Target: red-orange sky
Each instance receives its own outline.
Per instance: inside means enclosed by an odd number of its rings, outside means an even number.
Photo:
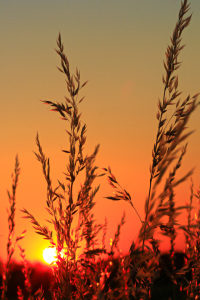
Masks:
[[[87,124],[87,141],[86,152],[91,153],[97,143],[101,145],[96,164],[101,168],[109,165],[123,187],[131,194],[134,204],[143,219],[144,213],[144,204],[149,185],[149,166],[151,162],[151,152],[155,139],[157,127],[156,113],[158,97],[162,98],[163,93],[162,74],[164,73],[163,60],[177,19],[181,1],[136,0],[66,1],[33,0],[27,1],[1,1],[1,24],[0,28],[1,44],[1,70],[0,75],[1,87],[0,132],[1,142],[0,171],[0,257],[6,259],[7,223],[7,210],[8,204],[7,189],[11,189],[11,174],[14,169],[14,160],[18,152],[21,170],[17,192],[16,215],[16,236],[27,228],[27,233],[21,245],[26,248],[27,258],[31,260],[42,260],[42,250],[48,245],[40,236],[35,234],[28,220],[23,219],[20,210],[24,207],[33,214],[42,225],[46,225],[47,214],[45,210],[46,187],[41,168],[33,152],[36,151],[35,138],[38,131],[45,154],[50,157],[52,179],[55,186],[58,178],[64,182],[64,176],[62,172],[66,171],[67,156],[60,151],[67,148],[68,142],[66,132],[67,124],[60,119],[58,114],[49,111],[48,107],[40,103],[40,99],[63,101],[67,91],[64,77],[56,68],[60,63],[60,59],[54,50],[59,30],[73,73],[77,66],[81,73],[82,82],[90,80],[80,94],[86,96],[80,107],[82,114],[82,121]],[[181,53],[179,61],[184,62],[179,70],[179,90],[183,91],[182,100],[189,94],[193,95],[200,91],[200,63],[199,59],[200,47],[199,31],[200,25],[200,1],[192,0],[191,4],[192,20],[190,25],[183,33],[183,42],[186,46]],[[113,193],[104,176],[100,179],[101,188],[96,198],[97,203],[94,211],[97,221],[102,222],[106,216],[109,223],[108,240],[113,237],[124,210],[126,214],[126,222],[122,231],[120,246],[124,252],[128,251],[132,240],[136,237],[140,224],[139,219],[129,204],[124,202],[113,202],[103,198]],[[195,173],[193,177],[195,190],[200,185],[200,164],[199,160],[200,138],[200,112],[197,108],[190,121],[189,126],[197,131],[189,138],[188,151],[179,174],[183,174],[195,166]],[[190,179],[177,190],[177,204],[189,202],[190,188]],[[183,238],[179,238],[177,245],[178,249],[183,248]],[[19,252],[16,248],[15,258],[19,259]]]

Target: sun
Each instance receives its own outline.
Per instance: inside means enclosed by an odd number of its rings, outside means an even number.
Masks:
[[[44,261],[48,264],[50,264],[56,261],[56,248],[54,248],[48,247],[43,250],[43,255]]]

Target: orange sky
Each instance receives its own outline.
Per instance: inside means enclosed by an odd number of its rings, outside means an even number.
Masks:
[[[17,152],[20,160],[21,172],[17,192],[16,235],[27,229],[26,237],[21,244],[26,248],[27,258],[31,260],[42,260],[42,250],[48,245],[41,237],[35,234],[28,221],[21,218],[22,214],[19,210],[24,207],[34,215],[42,225],[46,225],[45,198],[46,188],[40,165],[32,152],[36,150],[35,139],[38,130],[45,154],[50,157],[52,179],[56,185],[56,179],[63,181],[67,157],[60,149],[67,149],[66,123],[60,120],[59,115],[49,111],[48,107],[40,103],[40,99],[63,101],[67,92],[64,76],[55,68],[60,65],[60,60],[54,49],[59,30],[60,31],[72,73],[77,66],[81,73],[82,82],[90,80],[80,94],[87,96],[81,105],[82,119],[87,125],[87,141],[86,152],[91,153],[97,143],[101,145],[97,163],[100,168],[110,166],[121,184],[131,194],[135,206],[142,217],[144,216],[144,202],[148,193],[149,177],[149,166],[151,162],[151,153],[157,129],[156,113],[158,96],[162,98],[163,86],[161,78],[164,72],[163,59],[178,16],[181,1],[135,0],[68,1],[30,0],[19,0],[15,2],[1,1],[1,24],[0,28],[1,44],[1,98],[0,123],[1,149],[0,164],[1,168],[0,183],[0,221],[1,257],[6,258],[7,224],[7,210],[8,204],[7,189],[11,189],[11,174],[14,168],[14,162]],[[179,90],[183,92],[183,100],[189,93],[193,95],[199,91],[200,65],[199,61],[200,45],[199,35],[200,21],[200,1],[192,0],[191,4],[192,20],[190,26],[183,32],[183,42],[186,46],[178,59],[183,62],[179,72]],[[102,197],[111,195],[112,191],[104,177],[100,179],[101,189],[96,198],[95,216],[100,223],[106,216],[109,222],[108,239],[113,237],[124,209],[126,213],[126,223],[122,231],[120,246],[123,251],[128,251],[132,240],[136,237],[140,222],[134,211],[126,202],[112,202]],[[194,184],[197,189],[200,183],[199,175],[200,169],[199,155],[200,143],[200,111],[196,110],[189,124],[191,128],[197,131],[190,137],[188,149],[180,175],[195,166]],[[188,180],[177,193],[177,203],[184,203],[189,200],[190,181]],[[178,248],[183,246],[182,239],[178,239]],[[18,249],[14,257],[19,258]]]

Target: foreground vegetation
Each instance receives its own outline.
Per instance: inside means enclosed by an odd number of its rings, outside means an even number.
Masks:
[[[188,0],[183,0],[171,41],[166,52],[166,61],[164,62],[165,74],[162,79],[164,87],[162,102],[159,99],[157,112],[158,128],[156,138],[153,148],[150,172],[149,191],[145,204],[145,216],[143,221],[131,199],[131,195],[122,187],[112,172],[110,167],[103,168],[103,173],[99,173],[95,161],[99,148],[99,144],[89,156],[84,153],[84,146],[86,142],[86,125],[82,123],[79,105],[85,97],[79,99],[79,92],[88,82],[81,83],[80,72],[76,69],[75,75],[71,74],[69,62],[65,54],[60,33],[57,40],[57,52],[61,60],[61,68],[57,68],[65,75],[69,95],[65,99],[65,103],[57,103],[47,100],[41,101],[59,113],[64,121],[69,123],[67,133],[69,141],[68,150],[62,150],[68,157],[68,164],[65,173],[66,183],[58,182],[57,186],[53,187],[50,172],[50,162],[44,152],[37,133],[36,140],[38,150],[35,154],[41,165],[47,188],[46,202],[49,219],[50,227],[42,226],[33,215],[24,208],[22,217],[30,219],[36,232],[49,241],[51,247],[56,247],[57,253],[56,265],[52,265],[53,277],[51,292],[51,299],[151,299],[152,284],[159,278],[161,269],[160,262],[160,242],[157,238],[158,233],[170,239],[170,261],[164,268],[172,284],[175,298],[177,288],[188,299],[199,299],[200,290],[199,281],[200,263],[199,259],[200,209],[196,212],[196,217],[192,219],[193,201],[194,196],[200,201],[200,190],[194,195],[192,183],[189,205],[177,206],[175,199],[175,188],[193,174],[192,170],[177,180],[177,174],[187,149],[187,144],[183,144],[191,133],[186,131],[186,126],[191,115],[198,106],[197,98],[198,94],[181,101],[178,89],[178,76],[175,71],[181,66],[178,57],[184,46],[181,46],[181,37],[183,30],[190,24],[191,16],[185,17],[189,9]],[[93,208],[95,204],[95,198],[100,186],[94,187],[96,178],[107,174],[109,183],[114,190],[113,195],[106,198],[115,201],[126,200],[134,210],[141,223],[137,238],[130,246],[129,254],[125,256],[121,255],[118,248],[121,228],[126,220],[124,214],[108,249],[105,242],[107,224],[97,224],[93,214]],[[25,257],[25,250],[20,247],[20,241],[23,237],[24,231],[20,237],[14,238],[16,192],[20,171],[18,157],[16,157],[15,169],[13,177],[12,192],[8,194],[10,205],[8,221],[9,229],[7,248],[8,259],[3,272],[1,300],[7,299],[11,260],[14,252],[15,244],[19,245],[23,262],[26,296],[20,287],[18,287],[18,299],[45,299],[42,288],[34,293],[31,286],[30,277],[30,270]],[[182,231],[185,235],[186,244],[184,265],[180,268],[176,267],[174,247],[177,235]],[[80,173],[85,173],[85,178],[75,198],[74,186]],[[187,224],[178,225],[178,215],[187,211]],[[168,106],[174,106],[174,113],[168,118]],[[157,192],[163,182],[165,182],[161,192]]]

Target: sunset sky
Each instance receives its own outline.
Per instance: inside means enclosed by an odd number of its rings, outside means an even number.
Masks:
[[[48,217],[45,209],[46,187],[40,164],[32,151],[37,151],[35,140],[37,131],[46,156],[50,157],[52,179],[55,187],[58,178],[63,183],[68,156],[60,151],[67,148],[69,140],[64,129],[69,129],[68,124],[61,120],[58,114],[50,111],[39,99],[63,102],[67,92],[65,77],[55,68],[60,66],[60,60],[55,51],[57,37],[60,30],[65,52],[68,58],[72,73],[79,68],[82,82],[89,80],[85,88],[81,90],[80,96],[86,96],[79,108],[82,113],[82,122],[87,123],[87,140],[85,151],[90,154],[96,145],[100,144],[100,151],[96,162],[100,169],[109,165],[123,187],[131,194],[133,202],[141,217],[144,218],[144,205],[149,186],[151,155],[157,129],[157,121],[156,117],[158,97],[162,98],[163,92],[162,74],[164,74],[163,59],[177,20],[181,1],[175,0],[73,0],[69,1],[53,0],[23,0],[13,1],[7,0],[0,3],[1,66],[0,71],[1,92],[0,127],[1,150],[0,163],[0,257],[5,259],[8,228],[6,210],[9,206],[7,189],[11,190],[11,174],[14,170],[15,156],[19,155],[21,171],[16,201],[16,237],[26,228],[27,232],[21,244],[26,250],[26,257],[31,260],[42,260],[42,251],[49,244],[35,233],[28,220],[23,219],[20,209],[25,208],[43,225],[48,225],[45,221]],[[200,48],[200,0],[192,0],[189,14],[193,12],[191,23],[183,32],[182,44],[186,44],[178,60],[183,62],[179,71],[179,90],[183,91],[182,100],[186,98],[188,94],[192,96],[200,91],[200,62],[199,58]],[[126,222],[122,231],[120,246],[124,253],[128,251],[132,241],[137,235],[141,223],[130,205],[124,202],[113,202],[103,198],[112,194],[112,189],[108,184],[105,176],[99,180],[101,187],[96,199],[94,213],[98,222],[103,222],[106,216],[108,220],[108,227],[107,241],[113,237],[124,210],[126,214]],[[200,185],[200,111],[198,107],[189,123],[190,129],[197,129],[189,139],[189,146],[179,175],[186,173],[191,167],[196,167],[193,178],[195,191]],[[186,181],[176,193],[178,205],[189,201],[190,191],[190,180]],[[177,240],[177,249],[183,248],[183,239]],[[20,259],[17,248],[14,258]]]

